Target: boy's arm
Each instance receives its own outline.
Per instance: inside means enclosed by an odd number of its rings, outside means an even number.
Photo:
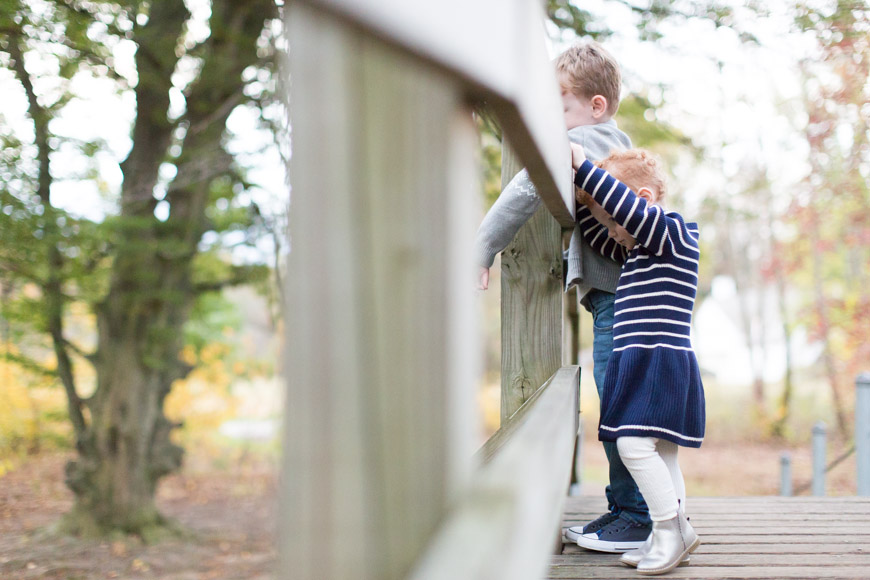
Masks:
[[[620,263],[624,262],[626,257],[624,247],[617,243],[614,239],[610,237],[606,226],[602,224],[589,207],[583,204],[578,204],[576,218],[582,234],[584,238],[594,250],[600,253],[604,256]]]
[[[661,255],[667,250],[673,253],[679,253],[680,248],[691,252],[687,258],[697,259],[698,251],[697,240],[692,236],[682,234],[687,230],[682,221],[667,216],[665,212],[660,206],[648,204],[644,198],[638,196],[627,187],[604,170],[585,160],[578,168],[575,178],[575,184],[585,191],[635,239],[637,243],[657,255]]]
[[[496,254],[504,250],[516,235],[522,225],[526,223],[540,206],[542,202],[529,178],[525,168],[517,174],[504,189],[484,218],[479,228],[475,245],[478,264],[485,269],[491,267]]]

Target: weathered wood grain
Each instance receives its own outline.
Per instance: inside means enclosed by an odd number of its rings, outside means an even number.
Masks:
[[[754,579],[783,579],[808,580],[834,579],[851,580],[867,580],[867,568],[862,566],[850,567],[826,566],[762,567],[755,566],[715,567],[688,566],[675,569],[667,574],[666,578],[691,578],[696,580],[733,579],[747,580]],[[556,580],[614,579],[629,580],[636,580],[640,577],[635,570],[620,564],[618,568],[610,568],[600,567],[579,569],[573,566],[553,567],[545,578]]]
[[[472,118],[456,83],[360,32],[295,2],[290,15],[293,140],[291,226],[292,251],[289,265],[286,370],[288,386],[285,420],[279,577],[303,580],[404,578],[442,519],[447,506],[470,476],[476,435],[473,386],[477,378],[471,246],[479,192],[475,156],[478,145]],[[329,548],[332,540],[342,543],[339,552]]]
[[[536,399],[533,407],[524,413],[522,421],[491,459],[474,477],[470,489],[449,513],[426,554],[410,578],[414,580],[477,580],[481,579],[518,580],[541,577],[547,568],[549,551],[559,535],[558,524],[568,484],[572,449],[577,426],[577,383],[579,379],[579,366],[561,368]]]
[[[528,413],[534,408],[537,401],[554,379],[560,374],[558,372],[546,382],[546,383],[524,402],[522,406],[511,416],[507,420],[503,421],[498,431],[491,436],[476,454],[476,458],[482,464],[488,463],[495,455],[510,439],[519,427],[525,422],[528,417]],[[579,390],[579,373],[578,371],[577,380]]]
[[[689,498],[688,504],[691,520],[703,541],[692,557],[690,566],[672,571],[667,577],[706,580],[738,578],[839,578],[853,580],[870,578],[870,502],[865,498],[841,497],[833,498],[736,497],[732,498]],[[561,556],[552,558],[548,578],[584,579],[601,578],[638,578],[637,573],[618,563],[618,555],[598,553],[566,543]],[[568,497],[563,521],[570,526],[583,523],[600,514],[605,504],[599,497]]]
[[[697,566],[781,566],[796,566],[800,565],[813,566],[829,565],[834,566],[865,566],[870,567],[870,553],[857,552],[850,554],[814,553],[787,553],[783,554],[769,553],[732,553],[728,554],[714,553],[708,553],[699,548],[691,557],[692,563]],[[612,566],[618,562],[619,555],[601,553],[589,555],[581,562],[585,566]],[[577,559],[564,554],[558,558],[551,560],[551,565],[578,565]]]
[[[520,230],[512,242],[501,255],[501,418],[503,422],[513,415],[562,364],[562,264],[561,227],[542,206],[538,211]],[[520,169],[517,157],[505,146],[502,158],[502,186],[506,185]]]

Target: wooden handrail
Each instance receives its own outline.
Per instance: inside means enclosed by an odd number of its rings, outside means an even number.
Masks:
[[[469,490],[449,513],[415,570],[409,577],[415,580],[498,578],[502,580],[538,578],[545,571],[551,548],[557,540],[560,519],[569,479],[573,447],[578,425],[577,405],[580,370],[578,366],[562,367],[509,421],[480,453],[490,456],[488,462],[480,468]]]
[[[511,145],[521,159],[547,208],[564,228],[573,228],[575,216],[568,141],[553,67],[545,65],[548,61],[543,11],[538,0],[441,0],[434,2],[423,0],[304,0],[419,58],[459,79],[473,96],[486,99],[496,114]]]

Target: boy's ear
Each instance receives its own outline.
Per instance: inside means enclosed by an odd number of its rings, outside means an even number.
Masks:
[[[608,108],[608,103],[607,98],[602,95],[595,95],[591,98],[590,102],[592,106],[592,111],[593,117],[598,118],[606,115]]]

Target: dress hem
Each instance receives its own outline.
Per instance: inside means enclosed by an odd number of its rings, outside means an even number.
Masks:
[[[684,447],[699,448],[703,441],[703,437],[688,437],[672,431],[657,427],[638,426],[623,426],[617,429],[603,426],[599,427],[598,438],[601,441],[615,442],[620,437],[630,436],[637,437],[649,437],[667,440]]]

